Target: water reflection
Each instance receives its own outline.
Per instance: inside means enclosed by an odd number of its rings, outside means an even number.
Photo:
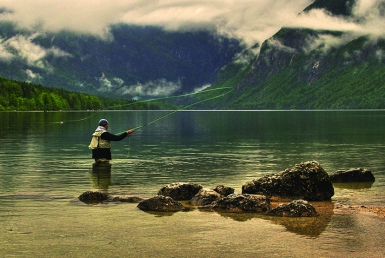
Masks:
[[[267,216],[262,214],[254,213],[236,213],[230,212],[216,211],[219,215],[223,217],[232,219],[239,222],[243,222],[254,219],[261,219],[272,222],[274,224],[280,225],[285,227],[287,231],[299,235],[316,238],[320,236],[324,232],[328,226],[331,220],[334,213],[334,202],[315,202],[311,204],[317,209],[319,216],[315,217],[287,217]]]
[[[345,183],[333,183],[333,187],[337,188],[346,189],[368,189],[372,187],[374,182],[349,182]]]
[[[94,189],[107,193],[109,188],[111,185],[111,167],[112,165],[108,162],[105,162],[101,163],[96,163],[92,164],[92,170],[90,174],[90,178],[93,189]]]

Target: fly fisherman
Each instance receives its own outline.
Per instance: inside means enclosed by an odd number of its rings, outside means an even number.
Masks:
[[[101,119],[98,126],[92,136],[92,139],[89,148],[92,149],[92,157],[96,163],[108,162],[112,159],[111,156],[111,141],[118,141],[122,140],[128,136],[129,136],[135,131],[131,129],[119,135],[115,135],[107,132],[109,125],[107,119]]]

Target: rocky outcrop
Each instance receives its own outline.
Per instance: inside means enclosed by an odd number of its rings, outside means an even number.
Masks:
[[[180,203],[167,196],[158,195],[146,200],[140,202],[137,206],[140,209],[144,211],[153,211],[172,212],[181,211],[185,209],[184,206]]]
[[[318,216],[318,214],[313,206],[306,201],[304,200],[295,200],[288,204],[281,204],[277,206],[277,207],[266,212],[266,215],[280,216],[283,217],[313,217]]]
[[[202,189],[202,186],[198,184],[190,183],[173,183],[168,185],[167,185],[158,191],[158,195],[167,196],[168,196],[175,200],[189,200],[195,195]]]
[[[265,212],[270,209],[269,200],[266,196],[258,195],[253,195],[245,194],[241,195],[237,194],[231,194],[221,198],[213,202],[209,205],[200,208],[202,209],[221,210],[233,212]]]
[[[269,196],[275,196],[293,199],[304,199],[310,201],[318,201],[329,200],[334,194],[334,189],[331,181],[328,175],[318,162],[314,161],[309,161],[294,165],[292,169],[287,169],[279,173],[271,175],[267,175],[259,179],[256,179],[243,185],[242,190],[242,194],[261,194]]]
[[[374,182],[375,178],[370,170],[361,168],[352,168],[350,169],[345,171],[343,170],[339,170],[329,176],[331,181],[335,183],[356,182]]]

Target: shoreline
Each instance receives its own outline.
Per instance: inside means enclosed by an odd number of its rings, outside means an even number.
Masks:
[[[335,205],[335,209],[338,210],[348,212],[355,212],[371,214],[383,219],[385,219],[385,207],[374,206],[356,205],[345,205],[340,203],[336,203]]]

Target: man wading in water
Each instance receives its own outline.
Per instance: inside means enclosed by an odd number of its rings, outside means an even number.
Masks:
[[[89,147],[92,151],[92,157],[96,163],[101,163],[108,162],[112,159],[111,156],[111,141],[119,141],[131,135],[135,131],[131,129],[119,135],[115,135],[107,132],[109,125],[107,119],[101,119],[98,126],[92,136],[93,136]]]

